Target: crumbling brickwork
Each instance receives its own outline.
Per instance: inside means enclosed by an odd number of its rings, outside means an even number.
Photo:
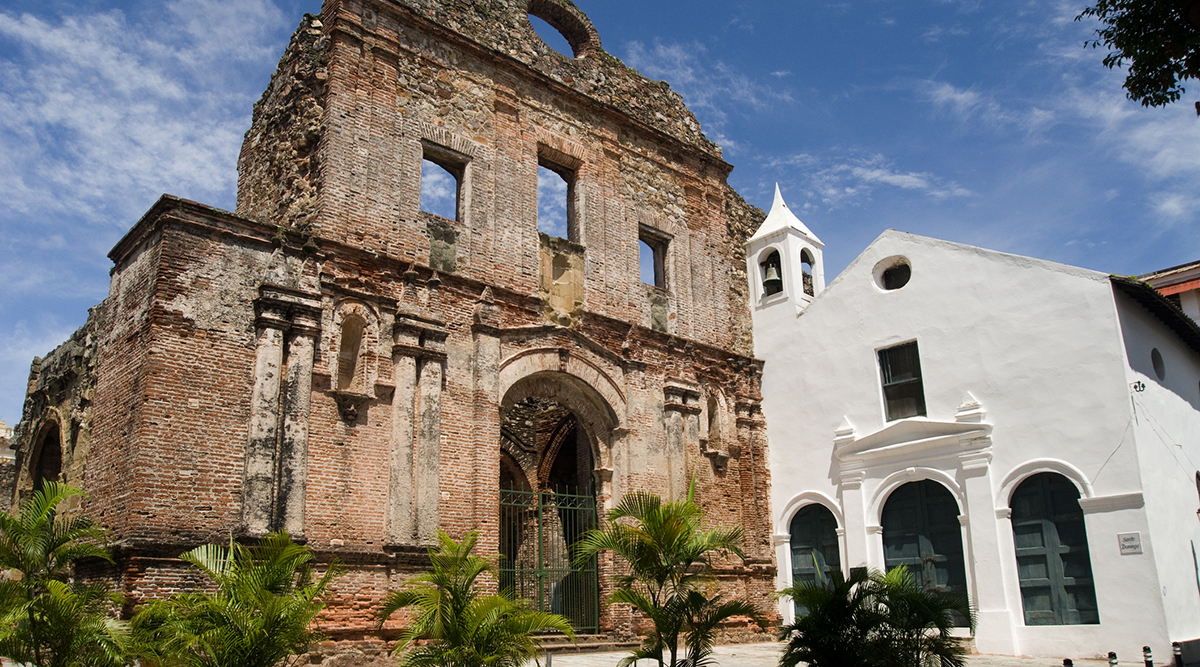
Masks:
[[[61,360],[35,369],[21,432],[26,458],[34,456],[50,418],[65,424],[85,395],[78,432],[90,434],[90,447],[64,436],[68,479],[90,490],[89,510],[114,531],[123,585],[133,598],[166,594],[190,581],[175,555],[201,542],[254,538],[281,528],[350,567],[321,621],[321,629],[358,652],[362,665],[378,656],[372,613],[383,596],[428,563],[423,551],[441,529],[457,536],[477,529],[484,553],[502,552],[501,477],[544,491],[565,480],[594,495],[598,516],[632,488],[679,497],[693,478],[712,523],[744,527],[747,559],[721,565],[721,588],[748,597],[772,615],[773,558],[766,449],[744,274],[743,242],[763,218],[725,183],[731,169],[676,94],[606,54],[589,20],[568,0],[327,0],[320,16],[305,16],[255,112],[239,161],[239,201],[236,215],[168,196],[159,201],[114,249],[111,293],[80,338],[51,355],[85,369],[68,376]],[[550,165],[569,179],[568,240],[538,234],[538,164]],[[456,220],[421,211],[422,160],[448,167],[458,180]],[[662,252],[663,284],[640,282],[638,238],[652,239]],[[628,609],[604,606],[589,631],[628,637],[635,631]],[[530,13],[547,20],[572,42],[574,59],[543,44],[528,22]],[[590,600],[610,592],[615,564],[605,555]]]

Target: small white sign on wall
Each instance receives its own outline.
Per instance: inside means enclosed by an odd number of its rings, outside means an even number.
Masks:
[[[1132,532],[1128,533],[1122,533],[1118,534],[1119,546],[1120,555],[1135,555],[1143,553],[1141,541],[1140,532]]]

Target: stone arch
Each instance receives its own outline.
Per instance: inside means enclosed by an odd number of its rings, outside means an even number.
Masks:
[[[562,35],[570,45],[575,58],[582,58],[600,49],[600,38],[597,31],[591,21],[577,6],[566,0],[529,0],[525,4],[526,14],[535,16],[545,21]],[[529,31],[533,32],[531,25]]]
[[[1000,485],[1000,491],[997,497],[998,503],[997,509],[1010,508],[1012,496],[1018,486],[1026,479],[1036,474],[1046,472],[1057,473],[1072,482],[1079,491],[1081,498],[1092,498],[1094,494],[1091,484],[1084,473],[1073,465],[1065,461],[1056,459],[1036,459],[1021,464],[1013,468],[1003,479]]]
[[[528,398],[540,398],[556,402],[569,410],[585,429],[591,448],[592,459],[596,467],[604,466],[608,460],[609,433],[619,426],[616,412],[611,408],[603,395],[586,382],[572,374],[560,371],[538,371],[502,387],[501,413],[503,418],[519,401]]]
[[[515,594],[537,600],[538,609],[564,614],[578,631],[596,632],[600,626],[599,605],[603,593],[598,576],[598,561],[582,564],[571,562],[571,547],[588,529],[595,528],[607,496],[607,479],[597,471],[605,469],[619,418],[599,389],[569,370],[593,367],[554,351],[556,365],[547,369],[545,354],[517,355],[516,363],[502,364],[508,371],[501,370],[501,417],[500,480],[525,478],[527,487],[500,491],[498,529],[502,565],[500,569],[501,586],[513,590]],[[525,455],[519,462],[511,453],[522,448]]]
[[[559,374],[565,386],[574,388],[576,393],[590,398],[582,401],[578,398],[577,414],[581,419],[587,414],[595,413],[595,427],[600,428],[621,428],[625,427],[626,397],[621,385],[614,377],[622,377],[622,370],[617,366],[593,355],[585,355],[576,350],[556,347],[540,347],[517,352],[500,362],[498,381],[503,413],[525,395],[510,399],[506,396],[514,385],[536,375]],[[566,405],[571,406],[565,401],[559,401]]]
[[[30,492],[40,489],[44,481],[62,481],[66,466],[67,443],[66,439],[67,433],[60,415],[53,409],[46,409],[35,431],[36,435],[30,442],[19,491]]]
[[[844,514],[836,500],[823,493],[815,491],[807,491],[795,495],[787,502],[777,519],[776,528],[776,534],[788,534],[791,522],[796,513],[808,505],[817,504],[825,506],[834,516],[840,530],[845,530]]]

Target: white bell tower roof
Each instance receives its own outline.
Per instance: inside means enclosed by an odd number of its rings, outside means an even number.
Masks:
[[[747,244],[772,235],[777,232],[790,228],[794,229],[818,246],[823,246],[822,242],[794,215],[784,201],[778,184],[776,184],[774,202],[768,215],[755,233],[748,239]]]

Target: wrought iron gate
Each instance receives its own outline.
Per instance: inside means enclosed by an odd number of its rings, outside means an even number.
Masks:
[[[536,608],[568,618],[578,634],[594,634],[598,633],[599,597],[596,559],[592,558],[585,566],[572,566],[573,545],[588,530],[596,526],[595,499],[591,493],[572,493],[500,489],[500,584],[516,596],[531,600]]]

